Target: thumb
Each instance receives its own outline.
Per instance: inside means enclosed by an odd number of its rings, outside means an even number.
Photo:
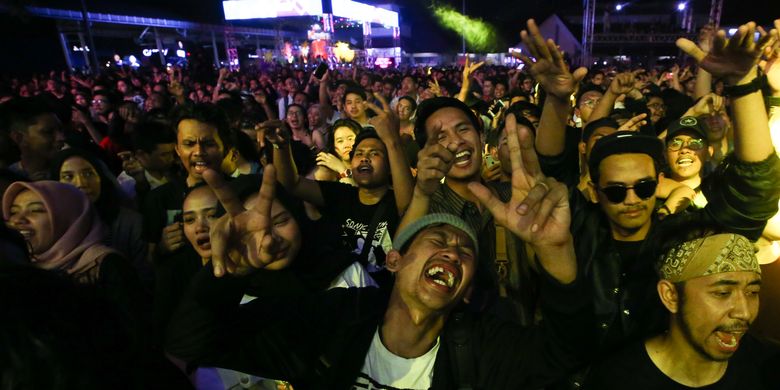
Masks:
[[[588,72],[587,68],[583,67],[581,67],[577,69],[572,73],[573,80],[577,82],[581,82],[587,74]]]

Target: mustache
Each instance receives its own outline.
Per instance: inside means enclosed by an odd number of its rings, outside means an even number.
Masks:
[[[741,321],[732,324],[722,325],[716,328],[716,331],[727,332],[747,332],[749,328],[750,324],[745,321]]]

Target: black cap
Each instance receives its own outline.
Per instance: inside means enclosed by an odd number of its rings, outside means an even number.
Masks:
[[[634,131],[618,131],[614,133],[600,138],[595,144],[589,157],[588,166],[593,177],[593,172],[597,172],[601,161],[612,155],[634,153],[645,154],[649,156],[660,165],[664,160],[664,144],[659,138]]]
[[[685,116],[673,122],[669,125],[666,137],[666,142],[672,139],[674,135],[683,131],[692,131],[706,141],[707,137],[704,121],[692,116]]]
[[[590,122],[583,128],[581,141],[586,143],[595,131],[597,129],[602,127],[606,127],[611,128],[616,130],[620,127],[619,123],[615,120],[609,117],[605,117]]]
[[[477,130],[481,132],[482,130],[479,120],[471,109],[464,103],[457,99],[449,97],[436,97],[424,100],[418,107],[414,131],[415,139],[422,150],[427,142],[427,133],[425,130],[425,123],[430,116],[437,111],[444,108],[450,107],[458,109],[464,112]]]

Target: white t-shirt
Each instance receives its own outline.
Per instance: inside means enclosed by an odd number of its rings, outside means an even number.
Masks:
[[[420,357],[409,359],[397,356],[391,352],[383,345],[379,335],[378,328],[374,336],[360,373],[352,389],[430,389],[432,382],[433,370],[441,339],[437,339],[436,343],[430,350]]]

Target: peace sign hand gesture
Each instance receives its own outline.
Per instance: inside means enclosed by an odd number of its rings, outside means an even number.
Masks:
[[[219,173],[208,169],[203,175],[205,180],[215,193],[227,213],[213,223],[210,229],[210,239],[212,251],[212,263],[215,276],[220,277],[227,273],[246,275],[254,269],[262,269],[284,256],[285,251],[280,237],[274,233],[271,210],[275,192],[276,175],[273,165],[267,165],[264,170],[263,179],[259,194],[248,209],[244,207],[236,194],[232,191]]]

